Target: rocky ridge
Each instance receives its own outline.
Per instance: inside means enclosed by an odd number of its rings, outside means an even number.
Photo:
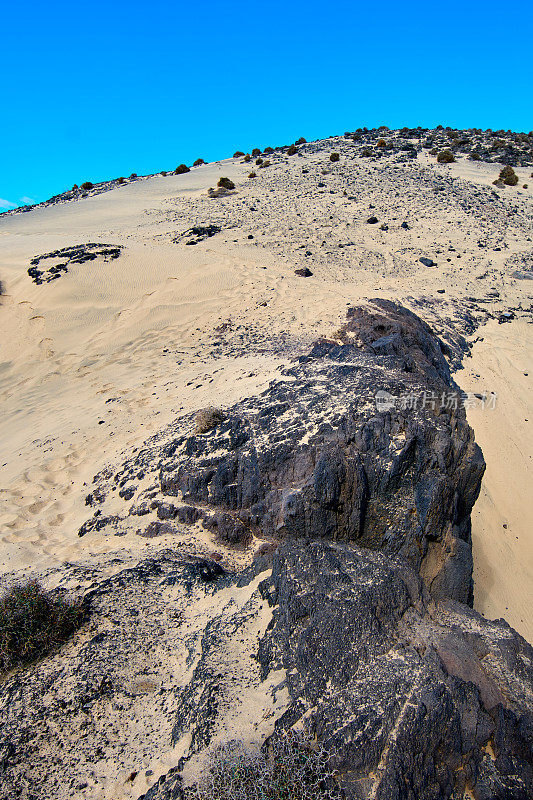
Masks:
[[[447,361],[462,357],[460,336],[443,343],[417,315],[392,302],[380,300],[349,309],[346,323],[329,338],[322,338],[292,361],[263,394],[201,417],[180,419],[121,464],[96,476],[85,503],[94,513],[79,533],[90,538],[92,531],[137,532],[149,542],[148,554],[133,565],[123,553],[59,568],[42,577],[49,584],[85,597],[88,622],[59,653],[6,678],[0,686],[4,720],[0,774],[2,798],[142,798],[153,800],[183,797],[182,768],[204,763],[217,743],[238,735],[258,742],[300,726],[329,749],[341,791],[354,800],[528,799],[533,788],[533,650],[505,621],[489,622],[472,610],[472,562],[469,516],[485,469]],[[161,536],[176,542],[170,551],[156,547]]]

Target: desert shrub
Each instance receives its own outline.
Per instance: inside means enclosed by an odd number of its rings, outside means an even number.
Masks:
[[[258,148],[254,148],[251,153],[252,157],[256,157],[260,155],[261,154],[261,150]]]
[[[518,178],[516,174],[511,166],[505,166],[500,172],[499,178],[502,180],[505,185],[511,186],[515,186],[518,182]]]
[[[181,164],[175,169],[174,174],[178,175],[190,172],[190,168],[185,165],[185,164]]]
[[[381,148],[385,148],[387,147],[387,143],[385,139],[381,138],[377,140],[377,146]]]
[[[288,148],[287,151],[287,155],[291,156],[297,153],[298,151],[298,149],[295,144],[291,144]]]
[[[244,156],[244,152],[240,151],[236,151],[233,156],[233,158],[238,158]]]
[[[263,159],[260,157],[256,159],[255,164],[259,166],[260,165],[263,163]]]
[[[450,149],[446,149],[441,151],[437,155],[437,162],[440,163],[446,164],[455,162],[455,158],[453,154]]]
[[[161,176],[166,176],[167,174],[167,172],[165,171],[161,171]]]
[[[251,171],[248,176],[248,178],[252,179],[257,177],[257,175],[255,171]]]
[[[334,152],[330,154],[330,161],[333,162],[338,162],[340,157],[339,154],[340,153]]]
[[[80,604],[55,596],[45,591],[37,581],[29,581],[24,584],[12,587],[0,600],[0,673],[4,673],[12,668],[24,665],[49,653],[68,638],[73,631],[82,623],[82,613]]]
[[[129,177],[130,179],[134,179],[138,177],[136,173],[131,173]]]
[[[274,149],[271,147],[266,147],[263,152],[264,152],[265,155],[269,155],[274,153]]]
[[[528,184],[526,183],[524,183],[522,188],[525,189],[529,188],[528,187]]]
[[[218,182],[217,186],[220,187],[230,190],[232,190],[236,187],[233,181],[226,177],[221,177]]]
[[[264,160],[260,166],[261,168],[265,168],[270,166],[271,164],[272,163],[268,160]]]
[[[72,187],[71,191],[77,191],[79,188],[77,184],[74,184]]]
[[[212,407],[208,407],[197,412],[195,420],[196,424],[195,433],[200,434],[206,433],[214,428],[225,419],[223,412],[219,409]]]
[[[86,191],[93,188],[94,186],[95,185],[91,182],[87,181],[87,182],[82,183],[80,187],[83,191]]]
[[[373,154],[372,150],[368,148],[364,148],[361,153],[362,158],[363,157],[367,157],[368,158],[373,156]]]
[[[118,184],[124,184],[125,182],[125,178],[122,176],[117,179]],[[165,174],[167,173],[163,173],[161,174]]]
[[[246,747],[242,741],[232,741],[219,747],[212,755],[209,767],[201,774],[197,783],[183,790],[183,800],[331,800],[342,796],[334,778],[327,752],[322,748],[313,747],[303,736],[292,733],[270,741],[267,753]]]
[[[244,161],[245,163],[249,163],[251,160],[251,156],[248,152],[244,157]]]
[[[197,167],[198,166],[205,164],[205,161],[201,158],[199,158],[194,161],[193,166]]]
[[[299,145],[307,143],[307,141],[304,137],[300,137],[295,143],[297,145]]]

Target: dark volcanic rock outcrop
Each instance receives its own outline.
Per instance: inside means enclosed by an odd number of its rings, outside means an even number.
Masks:
[[[368,550],[315,542],[311,544],[283,544],[274,558],[272,578],[261,586],[275,608],[273,621],[258,653],[265,673],[283,665],[292,702],[276,726],[279,731],[300,722],[332,752],[340,783],[349,797],[397,800],[461,797],[467,788],[475,799],[532,797],[533,775],[531,758],[533,694],[532,648],[503,621],[489,622],[457,601],[428,602],[416,575],[406,564]]]
[[[469,603],[472,595],[471,572],[470,512],[479,492],[485,462],[476,444],[439,341],[416,315],[388,301],[379,300],[370,309],[354,308],[336,340],[317,341],[311,352],[289,368],[260,397],[247,400],[230,409],[223,421],[207,433],[176,437],[161,450],[160,481],[162,493],[198,507],[208,527],[219,526],[229,541],[239,541],[252,534],[274,538],[300,537],[350,540],[407,559],[420,573],[434,598],[451,597]]]
[[[533,648],[503,621],[489,622],[463,604],[447,599],[434,604],[414,570],[404,561],[346,543],[286,541],[275,552],[271,576],[259,583],[258,591],[273,608],[273,618],[259,644],[258,657],[263,679],[283,673],[290,700],[276,722],[273,737],[295,727],[330,752],[330,765],[347,800],[528,800],[533,794]],[[242,636],[242,617],[236,616],[230,620],[215,619],[205,631],[200,658],[179,700],[172,742],[189,733],[191,744],[187,759],[211,745],[225,693],[235,678],[230,665],[224,673],[219,667],[231,637]],[[182,798],[179,765],[144,795],[144,800]]]
[[[97,243],[87,243],[67,247],[45,254],[34,257],[28,270],[28,274],[36,284],[48,283],[60,277],[62,273],[68,273],[69,265],[80,264],[102,257],[105,261],[117,259],[121,255],[122,246]],[[46,260],[46,266],[41,264]]]

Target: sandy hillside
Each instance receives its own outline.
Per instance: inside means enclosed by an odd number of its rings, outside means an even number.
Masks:
[[[533,411],[531,407],[532,346],[531,303],[533,268],[532,188],[522,189],[532,170],[517,167],[518,187],[494,188],[499,165],[463,160],[446,167],[424,152],[414,160],[360,158],[350,140],[336,139],[303,146],[295,157],[275,152],[270,166],[249,179],[250,166],[237,159],[199,167],[184,175],[154,176],[93,196],[20,214],[0,215],[0,275],[5,293],[0,299],[0,469],[0,568],[5,573],[25,567],[46,566],[120,548],[143,549],[147,543],[132,531],[119,539],[104,530],[79,539],[77,531],[88,515],[84,500],[94,475],[181,414],[211,405],[224,406],[264,389],[282,364],[322,333],[331,335],[343,320],[347,305],[373,296],[398,299],[443,333],[453,331],[476,343],[455,380],[473,396],[468,415],[488,464],[481,496],[473,512],[476,608],[489,617],[502,617],[532,641],[533,532],[530,497]],[[54,281],[36,284],[27,273],[32,258],[85,242],[121,246],[120,257],[73,263]],[[221,175],[234,180],[237,191],[216,199],[207,196]],[[217,225],[221,231],[190,246],[191,227]],[[294,273],[305,266],[313,273],[307,278]],[[328,161],[332,150],[341,154],[338,164]],[[502,324],[497,319],[509,311],[514,318]],[[419,258],[429,258],[435,265],[425,266]]]

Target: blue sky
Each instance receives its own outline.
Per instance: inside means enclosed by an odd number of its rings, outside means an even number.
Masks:
[[[303,136],[310,140],[365,126],[436,126],[533,130],[532,2],[512,2],[390,2],[285,3],[277,2],[136,2],[51,2],[5,3],[1,23],[2,82],[0,112],[0,206],[41,200],[87,180],[98,181],[122,175],[151,173],[202,157],[208,161],[230,156],[236,151],[287,143]]]

